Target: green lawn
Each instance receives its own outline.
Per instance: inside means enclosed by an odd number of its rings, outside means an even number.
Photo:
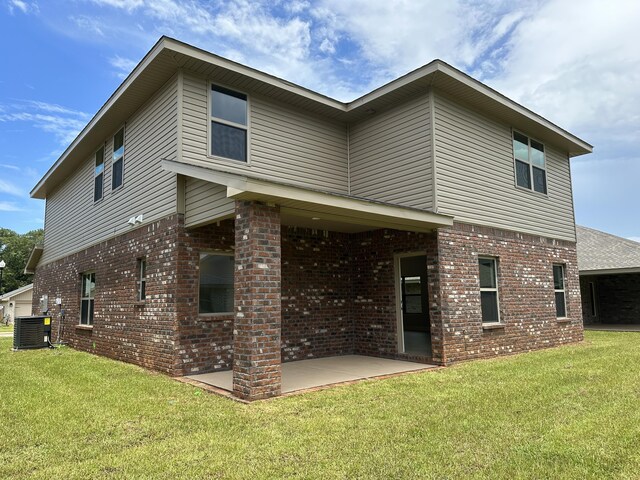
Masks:
[[[11,339],[0,339],[0,478],[315,478],[599,478],[638,478],[640,470],[640,333],[587,332],[584,344],[488,361],[477,361],[435,371],[375,381],[248,405],[239,404],[133,366],[66,349],[10,352]]]
[[[13,325],[11,325],[7,326],[3,324],[0,324],[0,333],[6,333],[13,332]]]

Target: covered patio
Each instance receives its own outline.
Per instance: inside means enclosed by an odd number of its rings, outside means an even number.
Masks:
[[[430,311],[438,301],[430,302],[426,285],[438,283],[436,229],[453,226],[453,217],[425,210],[341,194],[324,192],[223,172],[163,159],[163,169],[222,187],[217,194],[227,213],[211,220],[233,220],[233,229],[227,224],[220,224],[220,230],[233,234],[233,313],[223,341],[214,338],[205,348],[214,345],[225,357],[215,366],[224,371],[211,373],[211,364],[186,372],[190,379],[230,391],[244,400],[255,400],[303,389],[426,368],[431,363],[442,363],[440,326],[437,310],[430,319]],[[213,252],[221,247],[210,243],[207,248]]]
[[[281,393],[284,394],[293,392],[366,379],[419,371],[435,368],[437,366],[420,363],[359,355],[336,356],[282,363],[282,374]],[[233,371],[225,371],[186,376],[191,380],[231,392],[233,391]]]

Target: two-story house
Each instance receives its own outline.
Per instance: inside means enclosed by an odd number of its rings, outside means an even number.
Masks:
[[[282,362],[318,357],[356,354],[440,364],[530,350],[582,340],[583,332],[569,157],[591,152],[591,145],[438,59],[348,104],[163,36],[32,190],[32,197],[46,199],[44,247],[31,255],[28,268],[35,271],[34,307],[45,294],[56,319],[52,331],[74,347],[176,375],[232,369],[234,394],[250,400],[279,394]]]

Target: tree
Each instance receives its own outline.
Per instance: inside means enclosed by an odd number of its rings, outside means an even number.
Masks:
[[[24,270],[31,251],[36,244],[42,244],[45,232],[41,229],[34,230],[21,235],[9,229],[0,228],[0,259],[6,262],[2,278],[1,294],[11,291],[31,283],[31,275],[24,274]]]

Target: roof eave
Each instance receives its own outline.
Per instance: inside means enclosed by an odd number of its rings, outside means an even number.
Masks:
[[[30,254],[24,269],[23,274],[34,274],[43,252],[43,245],[35,245],[32,250]]]
[[[458,81],[472,88],[496,102],[541,125],[552,132],[562,137],[575,146],[575,150],[568,152],[570,156],[576,156],[593,152],[593,146],[576,136],[570,133],[536,113],[532,111],[472,77],[440,60],[436,60],[438,71],[444,73]]]
[[[123,95],[154,61],[165,50],[190,57],[252,78],[324,106],[328,111],[335,110],[346,120],[363,111],[389,93],[423,80],[432,75],[441,73],[470,88],[480,96],[484,96],[515,112],[527,121],[534,122],[562,140],[570,157],[592,152],[594,147],[487,86],[440,60],[435,60],[347,104],[310,90],[274,76],[240,64],[163,35],[158,41],[105,103],[30,192],[32,198],[45,199],[51,188],[55,187],[56,177],[62,175],[59,169],[74,152],[95,127],[110,111]]]
[[[636,267],[611,268],[589,269],[579,269],[579,276],[591,276],[608,275],[629,274],[640,273],[640,266]]]
[[[46,199],[46,185],[51,176],[73,151],[85,136],[119,99],[123,93],[158,55],[166,46],[170,40],[168,37],[163,36],[158,41],[120,85],[66,149],[54,164],[50,168],[31,191],[29,195],[33,198],[42,199]]]

